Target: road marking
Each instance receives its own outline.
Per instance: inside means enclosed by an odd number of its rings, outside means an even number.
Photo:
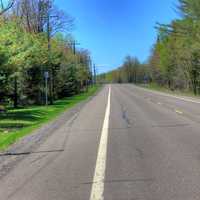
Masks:
[[[156,103],[159,105],[162,105],[162,103],[160,102]]]
[[[111,88],[109,85],[109,89],[108,100],[105,115],[102,129],[100,141],[97,158],[96,162],[96,166],[94,174],[92,187],[90,196],[90,200],[104,200],[104,195],[103,197],[104,189],[105,174],[106,166],[107,148],[108,137],[109,127],[110,109],[111,90]]]
[[[183,101],[188,102],[199,104],[200,104],[200,99],[199,101],[194,99],[195,100],[187,98],[186,98],[179,96],[174,95],[166,94],[162,92],[152,91],[154,90],[148,89],[147,89],[135,86],[136,87],[145,91],[152,93],[157,94],[162,96],[175,98]]]
[[[183,112],[179,110],[175,110],[175,112],[182,115],[183,113]]]

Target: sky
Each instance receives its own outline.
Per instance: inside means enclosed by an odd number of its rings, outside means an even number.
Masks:
[[[155,28],[156,22],[163,23],[168,23],[179,16],[176,11],[177,0],[55,0],[58,7],[75,18],[75,27],[72,33],[80,44],[79,48],[85,48],[90,51],[93,61],[96,65],[99,73],[109,71],[118,67],[123,63],[124,58],[128,55],[136,56],[141,62],[145,62],[148,58],[150,54],[150,51],[156,39],[157,33]]]

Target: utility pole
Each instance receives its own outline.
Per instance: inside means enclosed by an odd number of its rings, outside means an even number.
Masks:
[[[90,56],[89,62],[90,74],[90,85],[94,84],[93,83],[93,69],[92,60]]]
[[[75,41],[72,43],[73,47],[73,52],[75,56],[76,54],[76,42]]]
[[[47,71],[44,72],[45,84],[45,104],[48,105],[48,84],[49,72]]]
[[[51,27],[50,20],[51,18],[55,18],[59,16],[51,16],[50,14],[50,10],[52,6],[52,0],[47,0],[47,32],[48,48],[48,54],[49,70],[49,78],[50,82],[49,91],[50,100],[49,98],[50,104],[51,105],[53,105],[54,95],[54,85],[53,68],[51,66]],[[72,46],[74,55],[76,55],[76,45],[79,45],[79,43],[77,43],[74,39],[74,41],[70,43],[68,43]],[[76,64],[75,62],[74,64]]]
[[[93,78],[93,83],[96,84],[96,65],[94,63],[93,67],[93,71],[94,75]]]
[[[15,73],[14,80],[14,108],[17,108],[18,104],[18,85],[17,80],[17,76]]]
[[[51,4],[51,0],[48,0],[47,5],[48,3],[47,7],[48,5],[47,10],[47,32],[48,48],[48,55],[49,69],[50,67],[49,71],[50,85],[49,91],[50,90],[49,92],[50,96],[50,105],[53,105],[53,69],[51,67],[51,32],[50,17],[51,17],[50,14]]]
[[[76,45],[80,45],[80,43],[79,43],[74,40],[73,41],[68,43],[68,46],[69,44],[72,48],[73,54],[76,55]]]
[[[39,0],[38,3],[38,10],[39,14],[38,19],[39,24],[38,22],[38,27],[37,28],[39,33],[43,32],[43,28],[44,16],[44,2],[43,4],[42,0]]]
[[[52,31],[51,22],[51,18],[58,18],[58,16],[52,16],[51,13],[52,4],[52,0],[47,0],[45,3],[46,13],[45,11],[45,15],[47,16],[43,17],[43,13],[41,13],[40,13],[40,21],[39,28],[42,32],[42,20],[44,20],[45,18],[47,25],[47,40],[48,58],[48,68],[44,73],[44,77],[46,77],[45,73],[48,73],[48,78],[46,78],[45,80],[45,87],[46,91],[45,96],[45,99],[49,98],[47,96],[46,98],[47,93],[48,85],[47,86],[46,84],[48,84],[48,79],[49,79],[49,93],[50,99],[49,97],[50,104],[51,105],[53,104],[54,98],[54,71],[51,65],[51,29]],[[39,0],[39,6],[40,12],[42,12],[42,9],[44,9],[44,5],[43,5],[41,0]],[[47,104],[48,100],[47,100],[45,100]]]
[[[51,42],[50,39],[51,41],[51,37],[50,33],[51,35],[50,31],[51,33],[50,26],[50,11],[51,5],[50,4],[50,0],[48,0],[48,6],[47,10],[48,8],[47,13],[47,32],[48,46],[48,50],[50,53],[51,49]]]

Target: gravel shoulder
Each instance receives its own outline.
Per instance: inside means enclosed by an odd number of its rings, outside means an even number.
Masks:
[[[86,100],[80,103],[66,111],[59,116],[54,120],[47,123],[40,128],[34,131],[29,135],[24,137],[11,146],[5,151],[1,151],[0,156],[0,179],[7,175],[16,165],[28,155],[32,153],[42,145],[46,140],[49,137],[58,129],[64,124],[72,125],[74,120],[78,117],[79,113],[83,107],[97,95],[102,89],[99,89],[96,94],[90,97]]]

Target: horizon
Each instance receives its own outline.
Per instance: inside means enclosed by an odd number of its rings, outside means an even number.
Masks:
[[[162,2],[154,0],[147,6],[146,5],[150,1],[144,0],[137,2],[133,2],[129,0],[115,2],[114,0],[110,0],[108,1],[104,0],[100,2],[96,0],[67,0],[67,4],[65,0],[56,0],[55,2],[57,6],[75,18],[75,30],[72,32],[76,39],[80,44],[79,48],[84,47],[90,51],[93,62],[98,68],[98,73],[110,71],[119,67],[127,55],[135,56],[142,62],[147,61],[152,47],[156,39],[157,33],[155,28],[156,22],[165,23],[169,23],[174,19],[178,17],[177,13],[174,11],[177,4],[177,0],[169,0]]]

